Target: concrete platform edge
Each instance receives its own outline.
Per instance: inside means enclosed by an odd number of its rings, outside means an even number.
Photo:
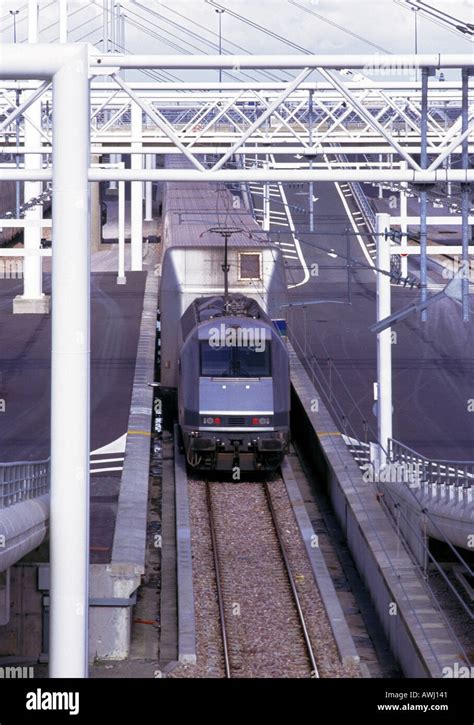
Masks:
[[[111,560],[110,564],[98,564],[90,567],[90,598],[108,600],[108,606],[90,606],[89,638],[90,659],[124,659],[129,655],[133,604],[133,594],[140,585],[145,568],[146,541],[153,397],[153,389],[148,386],[154,379],[158,277],[151,272],[147,273],[128,425],[124,466],[122,474]]]
[[[188,485],[185,461],[183,455],[179,453],[178,440],[178,429],[175,425],[174,445],[176,522],[177,575],[178,623],[178,658],[181,663],[190,664],[195,664],[197,659],[196,648],[196,626],[195,619],[191,538],[188,493]]]
[[[158,277],[149,272],[147,274],[141,323],[128,425],[124,465],[122,476],[112,554],[112,564],[133,563],[143,574],[145,557],[147,510],[149,479],[151,431],[152,426],[153,390],[149,385],[154,379],[157,307],[158,291]]]

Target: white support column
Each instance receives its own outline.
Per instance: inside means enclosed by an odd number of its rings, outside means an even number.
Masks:
[[[102,48],[104,53],[108,53],[109,45],[109,8],[110,0],[102,0],[103,10],[102,36]]]
[[[125,182],[121,181],[118,184],[118,271],[117,284],[126,284],[125,267]]]
[[[52,337],[51,438],[50,633],[50,677],[80,678],[88,675],[88,584],[89,562],[90,370],[90,264],[88,168],[90,164],[89,151],[89,91],[87,46],[80,45],[75,56],[54,74],[53,84],[53,195]]]
[[[38,19],[39,9],[38,0],[28,0],[28,43],[38,43]]]
[[[113,192],[115,194],[117,191],[117,181],[113,179],[109,182],[108,189],[109,192]],[[118,155],[114,154],[110,154],[110,164],[114,164],[118,163],[119,159]]]
[[[384,465],[386,461],[386,452],[388,452],[388,441],[392,436],[392,368],[391,327],[377,334],[377,411],[378,439],[380,455],[379,461],[380,465]],[[390,214],[376,214],[376,240],[377,246],[376,267],[381,270],[390,271],[390,239],[385,237],[390,228]],[[384,274],[377,273],[376,277],[377,293],[377,322],[391,315],[391,294],[390,277]]]
[[[408,185],[405,181],[401,183],[400,200],[400,215],[404,220],[407,216],[408,206],[407,202],[408,200],[407,191]],[[406,221],[402,221],[400,226],[402,234],[401,244],[406,245],[407,243],[407,237],[408,225]],[[408,273],[408,256],[401,256],[401,273],[405,278]],[[399,167],[403,170],[408,170],[408,162],[402,161]]]
[[[270,186],[268,182],[265,182],[263,186],[263,214],[262,231],[270,231]],[[267,156],[265,161],[263,165],[265,169],[269,169],[269,161]]]
[[[153,221],[152,210],[152,181],[146,181],[145,184],[145,221]],[[146,155],[146,169],[153,169],[155,166],[155,156],[150,154]]]
[[[131,182],[131,271],[142,271],[143,220],[143,193],[142,189],[143,185],[142,181]],[[133,100],[131,103],[131,127],[132,141],[131,145],[132,149],[141,149],[142,125],[142,110]],[[132,154],[131,155],[131,169],[143,169],[143,158],[141,153]]]
[[[383,191],[382,186],[380,183],[378,186],[378,198],[381,199],[383,198]],[[382,168],[383,157],[382,154],[379,154],[379,160],[380,168]]]
[[[115,0],[110,0],[110,15],[109,19],[110,35],[110,49],[112,53],[116,52],[116,23],[115,4]]]
[[[47,314],[50,310],[50,298],[42,293],[42,259],[39,254],[41,239],[41,224],[24,227],[24,240],[25,254],[23,266],[24,282],[23,295],[16,297],[13,302],[13,310],[14,314],[28,313]],[[24,135],[26,147],[35,148],[41,145],[41,135],[27,122],[28,117],[38,127],[41,123],[41,102],[37,100],[25,113],[25,130]],[[42,191],[42,182],[28,182],[24,181],[24,199],[25,203],[41,195]],[[25,159],[25,168],[32,169],[42,168],[42,156],[38,154],[26,154]],[[40,221],[42,217],[42,206],[38,204],[25,212],[25,220]]]
[[[451,181],[447,181],[447,193],[448,197],[452,197],[452,185]],[[451,153],[446,160],[447,164],[446,167],[447,169],[452,168],[451,163]]]
[[[24,280],[23,295],[19,295],[13,299],[13,314],[48,314],[50,310],[50,298],[42,293],[42,259],[39,255],[42,229],[40,224],[24,227],[24,238],[25,256],[23,262],[23,276]],[[41,133],[36,129],[41,129],[41,101],[37,100],[24,112],[24,147],[34,149],[40,147],[42,142]],[[28,43],[36,43],[38,39],[38,0],[29,0],[28,7]],[[42,182],[30,182],[24,181],[24,203],[28,203],[32,199],[40,196],[43,190]],[[42,169],[42,154],[26,154],[24,158],[25,169]],[[24,212],[26,221],[40,222],[43,216],[41,203]],[[29,123],[29,118],[34,126]]]
[[[58,0],[59,24],[59,43],[68,43],[68,6],[68,0]]]

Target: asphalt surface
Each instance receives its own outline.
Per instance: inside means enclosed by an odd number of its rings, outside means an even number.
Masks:
[[[51,319],[47,315],[12,315],[12,298],[22,292],[22,280],[2,280],[0,282],[0,399],[5,400],[5,412],[0,412],[0,461],[37,460],[49,456],[50,434],[50,381]],[[126,433],[143,299],[145,272],[127,273],[127,284],[123,286],[116,285],[116,273],[93,273],[91,285],[92,310],[91,349],[91,451],[100,448]],[[47,294],[50,289],[50,278],[46,274],[44,289]]]
[[[317,367],[323,399],[329,404],[340,430],[363,441],[375,441],[377,423],[374,411],[373,384],[376,379],[376,336],[367,329],[375,320],[375,273],[370,269],[352,269],[351,304],[348,304],[347,270],[337,268],[347,263],[345,259],[328,256],[328,252],[346,256],[347,228],[353,231],[335,184],[315,184],[315,233],[309,235],[308,216],[300,211],[294,211],[294,220],[307,265],[319,264],[319,274],[291,291],[291,301],[327,300],[322,304],[315,304],[289,309],[289,320],[301,355]],[[460,305],[447,299],[429,308],[427,323],[421,323],[419,314],[414,314],[391,329],[398,334],[393,349],[393,436],[428,457],[461,460],[474,460],[474,412],[469,412],[469,401],[474,398],[474,325],[462,323]],[[392,285],[392,310],[403,307],[420,295],[418,291]],[[284,184],[289,205],[307,209],[307,189]],[[351,257],[358,262],[369,263],[355,235],[350,233]],[[299,262],[287,260],[295,281],[302,279]],[[292,237],[280,227],[272,225],[271,232],[278,232],[282,242]],[[430,264],[432,281],[439,282],[443,280]],[[348,197],[346,201],[355,212],[354,202]],[[414,262],[408,269],[415,271],[418,265]],[[365,226],[360,226],[361,233],[367,232]],[[345,305],[327,301],[337,300]]]

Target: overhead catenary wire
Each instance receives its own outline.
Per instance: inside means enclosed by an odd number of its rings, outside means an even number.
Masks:
[[[415,5],[411,0],[392,0],[395,4],[403,8],[403,9],[421,13],[424,18],[430,22],[456,35],[457,39],[462,39],[472,43],[469,37],[453,23],[439,15],[438,16],[424,8],[420,5],[427,5],[424,3]],[[459,23],[468,26],[469,24],[462,21]]]
[[[354,32],[330,19],[325,17],[295,0],[288,0],[288,3],[297,7],[301,10],[316,17],[321,21],[340,30],[344,33],[384,53],[390,53],[387,49]]]
[[[183,79],[178,76],[165,69],[159,70],[150,70],[140,69],[140,72],[149,77],[155,80],[173,80],[180,81]],[[121,11],[124,17],[133,27],[155,39],[161,40],[166,43],[166,39],[154,32],[144,25],[127,16],[125,12],[127,6],[121,6]],[[114,45],[119,51],[123,51],[127,55],[133,55],[133,52],[116,41]],[[179,52],[185,54],[192,54],[179,46],[178,46],[169,41],[168,44]],[[108,14],[113,17],[114,15],[113,11],[108,8],[107,9]]]
[[[151,30],[145,25],[141,23],[134,18],[129,17],[126,13],[124,13],[130,25],[152,37],[158,40],[160,40],[180,53],[186,55],[193,55],[192,51],[186,49],[163,36]],[[235,78],[231,73],[225,72],[229,77],[235,80]],[[249,75],[244,73],[244,75],[252,80],[255,80]],[[200,49],[196,46],[191,46],[200,51]],[[182,42],[188,43],[188,45],[192,45],[184,40]]]
[[[167,23],[205,44],[215,52],[219,47],[218,43],[207,39],[203,36],[202,32],[198,34],[182,24],[177,23],[163,14],[151,9],[150,5],[145,6],[137,0],[135,4]],[[208,35],[218,38],[218,34],[203,25],[192,19],[189,15],[185,15],[159,1],[159,7],[164,8],[169,12],[198,27],[200,31],[205,31]],[[247,49],[233,42],[222,36],[222,45],[221,49],[223,54],[227,54],[223,44],[231,45],[247,54],[250,52]],[[283,77],[279,77],[269,71],[260,70],[256,72],[273,81],[281,81]],[[282,71],[283,76],[291,77],[288,73]],[[242,73],[245,76],[254,79],[250,74]]]
[[[133,24],[137,27],[156,39],[160,40],[180,53],[187,55],[192,55],[193,52],[161,35],[155,31],[151,31],[148,25],[149,24],[153,25],[153,27],[161,29],[157,24],[144,18],[143,16],[127,8],[123,8],[127,11],[124,14],[127,18],[129,22]],[[202,53],[202,49],[186,40],[169,31],[164,31],[179,41],[188,45],[192,48]],[[256,79],[250,74],[242,71],[241,74],[253,81]],[[223,73],[235,81],[235,76],[231,73],[227,71]],[[136,19],[128,16],[130,12],[144,22],[143,23]],[[204,40],[197,36],[199,40]],[[142,24],[147,23],[147,25]]]
[[[227,14],[239,20],[252,28],[260,31],[267,35],[304,54],[313,54],[309,50],[272,30],[263,26],[217,2],[214,0],[205,0],[205,2],[215,8],[224,9]]]

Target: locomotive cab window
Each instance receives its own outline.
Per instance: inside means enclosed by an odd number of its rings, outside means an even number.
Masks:
[[[261,253],[241,252],[238,257],[239,263],[239,280],[262,280],[262,257]]]
[[[200,375],[206,377],[271,377],[271,342],[265,341],[265,346],[250,346],[252,345],[218,347],[210,345],[208,341],[200,341]]]
[[[211,346],[208,341],[200,341],[200,359],[201,375],[209,377],[230,377],[232,370],[232,347],[219,347]]]

